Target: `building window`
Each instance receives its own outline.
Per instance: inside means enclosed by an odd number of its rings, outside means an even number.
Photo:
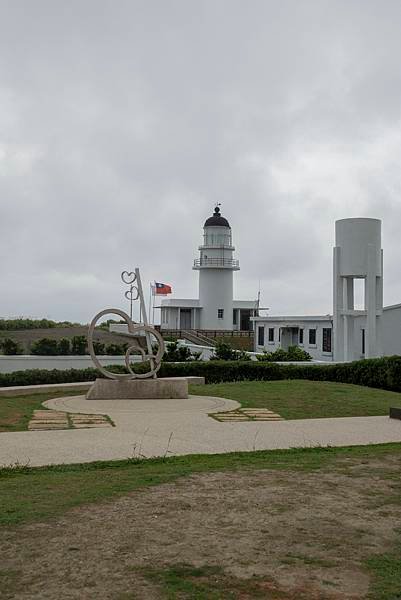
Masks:
[[[224,317],[224,309],[218,309],[217,313],[218,319],[223,319]]]
[[[312,346],[316,345],[316,329],[309,329],[309,345]]]
[[[260,326],[259,328],[258,326],[258,345],[260,346],[264,346],[264,333],[265,331],[264,326]]]
[[[362,329],[361,332],[361,345],[362,355],[366,354],[365,353],[365,329]]]
[[[274,328],[269,328],[268,331],[268,341],[271,342],[269,343],[274,342]]]
[[[332,329],[330,328],[323,328],[323,332],[322,349],[323,352],[331,353],[332,351]]]
[[[237,309],[233,309],[233,325],[237,325]]]
[[[299,329],[299,344],[302,345],[304,344],[304,331],[303,329]]]

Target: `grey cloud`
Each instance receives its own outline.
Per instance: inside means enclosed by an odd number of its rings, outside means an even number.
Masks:
[[[0,1],[0,246],[1,276],[0,315],[42,315],[87,321],[95,310],[109,304],[123,305],[119,271],[141,265],[145,282],[155,279],[171,283],[177,296],[197,296],[197,276],[191,269],[201,239],[203,222],[217,200],[231,223],[242,269],[236,276],[236,297],[255,298],[260,279],[264,304],[272,307],[272,312],[327,313],[331,308],[331,258],[335,218],[357,216],[383,217],[386,278],[385,300],[389,303],[401,300],[398,270],[400,204],[401,106],[401,77],[399,69],[401,5],[396,1],[362,0],[294,0],[274,1],[204,0],[135,1],[81,0]]]

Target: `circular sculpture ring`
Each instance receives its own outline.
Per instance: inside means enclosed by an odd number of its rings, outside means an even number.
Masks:
[[[89,326],[88,337],[88,348],[93,362],[97,368],[105,377],[118,380],[143,379],[151,377],[160,369],[161,361],[165,350],[164,341],[161,335],[157,330],[150,326],[141,324],[135,325],[130,318],[128,314],[119,309],[110,308],[112,309],[105,309],[96,314]],[[129,333],[133,335],[140,332],[151,335],[157,340],[158,346],[156,354],[148,354],[140,347],[138,343],[132,344],[127,350],[125,356],[125,364],[129,372],[128,374],[119,374],[111,372],[102,366],[94,351],[93,338],[93,334],[97,323],[100,318],[108,314],[119,315],[127,324]],[[138,350],[142,355],[142,361],[149,360],[151,367],[150,371],[143,373],[135,373],[131,368],[129,358],[132,351]]]

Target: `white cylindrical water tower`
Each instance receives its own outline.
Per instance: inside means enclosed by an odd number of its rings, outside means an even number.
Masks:
[[[213,215],[207,219],[204,225],[204,235],[203,244],[199,247],[200,257],[194,261],[193,269],[199,270],[199,297],[201,310],[200,315],[200,328],[206,330],[233,330],[233,271],[239,270],[239,261],[233,258],[234,247],[232,243],[232,237],[231,228],[227,220],[220,214],[220,210],[217,205]]]
[[[334,360],[353,360],[358,358],[362,355],[369,357],[381,356],[380,341],[380,320],[383,308],[383,253],[381,247],[381,221],[377,219],[365,218],[351,218],[336,221],[335,228],[336,241],[334,251],[333,274],[334,278],[333,285],[334,296],[333,309],[334,349]],[[354,291],[354,279],[363,279],[365,283],[364,306],[363,310],[355,310]],[[367,317],[360,331],[355,331],[355,317]]]

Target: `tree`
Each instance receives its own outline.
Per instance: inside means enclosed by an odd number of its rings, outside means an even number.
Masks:
[[[35,342],[31,346],[31,353],[35,355],[58,355],[58,345],[56,339],[45,338],[41,338]]]
[[[75,336],[72,338],[71,349],[71,353],[74,355],[85,355],[86,353],[86,338],[83,334],[82,336]]]
[[[58,343],[58,348],[57,346],[58,354],[61,355],[68,355],[71,353],[71,349],[70,340],[67,338],[61,338]]]
[[[103,355],[106,353],[105,350],[105,344],[99,341],[93,341],[93,345],[95,354],[98,355]]]
[[[22,348],[20,344],[9,338],[5,338],[0,345],[4,354],[7,355],[13,355],[22,354]]]

